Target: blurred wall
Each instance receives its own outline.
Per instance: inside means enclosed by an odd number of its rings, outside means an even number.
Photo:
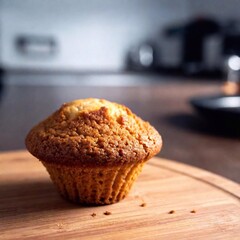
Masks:
[[[203,15],[207,15],[212,16],[221,21],[234,19],[239,20],[240,20],[240,16],[239,12],[240,6],[240,1],[238,0],[192,0],[188,0],[188,8],[189,14],[190,16]]]
[[[148,39],[155,39],[161,48],[161,57],[167,64],[173,64],[178,61],[176,52],[179,51],[179,42],[172,40],[162,38],[161,33],[162,28],[167,24],[172,23],[179,23],[193,15],[210,14],[216,16],[221,19],[227,19],[235,16],[239,17],[238,12],[240,0],[213,0],[209,1],[205,0],[200,1],[196,0],[133,0],[129,1],[125,0],[107,0],[103,1],[97,0],[53,0],[49,1],[45,0],[0,0],[0,65],[6,69],[28,69],[75,70],[86,71],[90,70],[113,71],[118,71],[123,69],[125,65],[126,55],[130,48]],[[25,55],[18,51],[16,47],[16,40],[18,36],[25,36],[43,36],[53,38],[56,42],[56,52],[48,56],[31,56]]]
[[[160,38],[160,31],[166,23],[174,21],[180,21],[186,17],[186,0],[162,0],[158,1],[154,0],[107,0],[103,1],[95,0],[54,0],[50,1],[44,0],[10,0],[0,0],[1,8],[0,12],[1,16],[1,63],[6,69],[19,68],[55,69],[78,70],[107,70],[118,71],[124,68],[125,60],[127,51],[133,46],[147,39],[152,38],[156,39]],[[24,56],[17,51],[15,41],[18,35],[26,35],[51,36],[55,38],[58,50],[56,54],[50,57],[44,57]]]

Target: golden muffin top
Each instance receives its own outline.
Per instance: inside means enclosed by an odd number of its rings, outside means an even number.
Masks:
[[[137,161],[142,162],[147,160],[159,152],[162,145],[161,137],[154,127],[135,115],[125,106],[102,99],[87,98],[63,104],[60,109],[34,127],[28,134],[26,138],[26,147],[33,155],[42,161],[73,166],[80,164],[91,165],[111,165],[129,163]]]

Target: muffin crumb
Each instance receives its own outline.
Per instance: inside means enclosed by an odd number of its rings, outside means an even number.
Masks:
[[[145,202],[139,205],[141,207],[146,207],[147,205]]]
[[[105,210],[104,215],[110,215],[113,214],[109,211],[106,211]]]
[[[56,224],[58,228],[58,229],[62,229],[66,226],[62,223],[58,223]]]
[[[171,210],[167,213],[170,214],[174,214],[175,212],[175,210]]]
[[[91,216],[94,217],[97,215],[96,213],[92,213]]]
[[[194,209],[189,212],[191,213],[196,213],[196,209],[195,211]]]

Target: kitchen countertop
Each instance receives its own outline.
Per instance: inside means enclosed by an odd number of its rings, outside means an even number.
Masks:
[[[136,84],[139,76],[131,77],[136,79],[135,84],[129,84],[113,86],[104,86],[104,84],[97,85],[96,83],[91,86],[71,81],[63,81],[64,77],[62,77],[61,84],[57,84],[57,79],[54,84],[48,83],[34,82],[34,75],[32,76],[34,84],[29,84],[23,81],[17,81],[17,76],[12,80],[7,80],[0,97],[0,151],[24,149],[24,138],[31,127],[54,111],[64,102],[70,101],[74,99],[92,97],[103,98],[121,103],[129,107],[134,112],[144,119],[149,121],[159,131],[163,138],[163,148],[159,156],[165,158],[171,159],[208,170],[240,183],[240,141],[239,137],[229,135],[225,133],[218,132],[210,127],[200,118],[196,114],[189,103],[189,98],[199,95],[209,95],[219,93],[220,88],[220,84],[206,81],[157,81],[155,78],[152,84]],[[148,77],[145,76],[140,78],[147,81]],[[36,77],[41,80],[41,75]],[[24,79],[24,74],[20,77]],[[105,76],[101,76],[103,80]],[[121,79],[120,75],[117,79]]]

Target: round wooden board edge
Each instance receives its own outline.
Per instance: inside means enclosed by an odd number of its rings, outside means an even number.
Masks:
[[[231,180],[211,172],[206,170],[189,165],[172,160],[162,158],[158,157],[153,157],[153,158],[149,160],[147,164],[157,167],[167,169],[174,172],[188,176],[197,180],[203,182],[223,191],[231,195],[240,200],[240,185],[237,183]]]

